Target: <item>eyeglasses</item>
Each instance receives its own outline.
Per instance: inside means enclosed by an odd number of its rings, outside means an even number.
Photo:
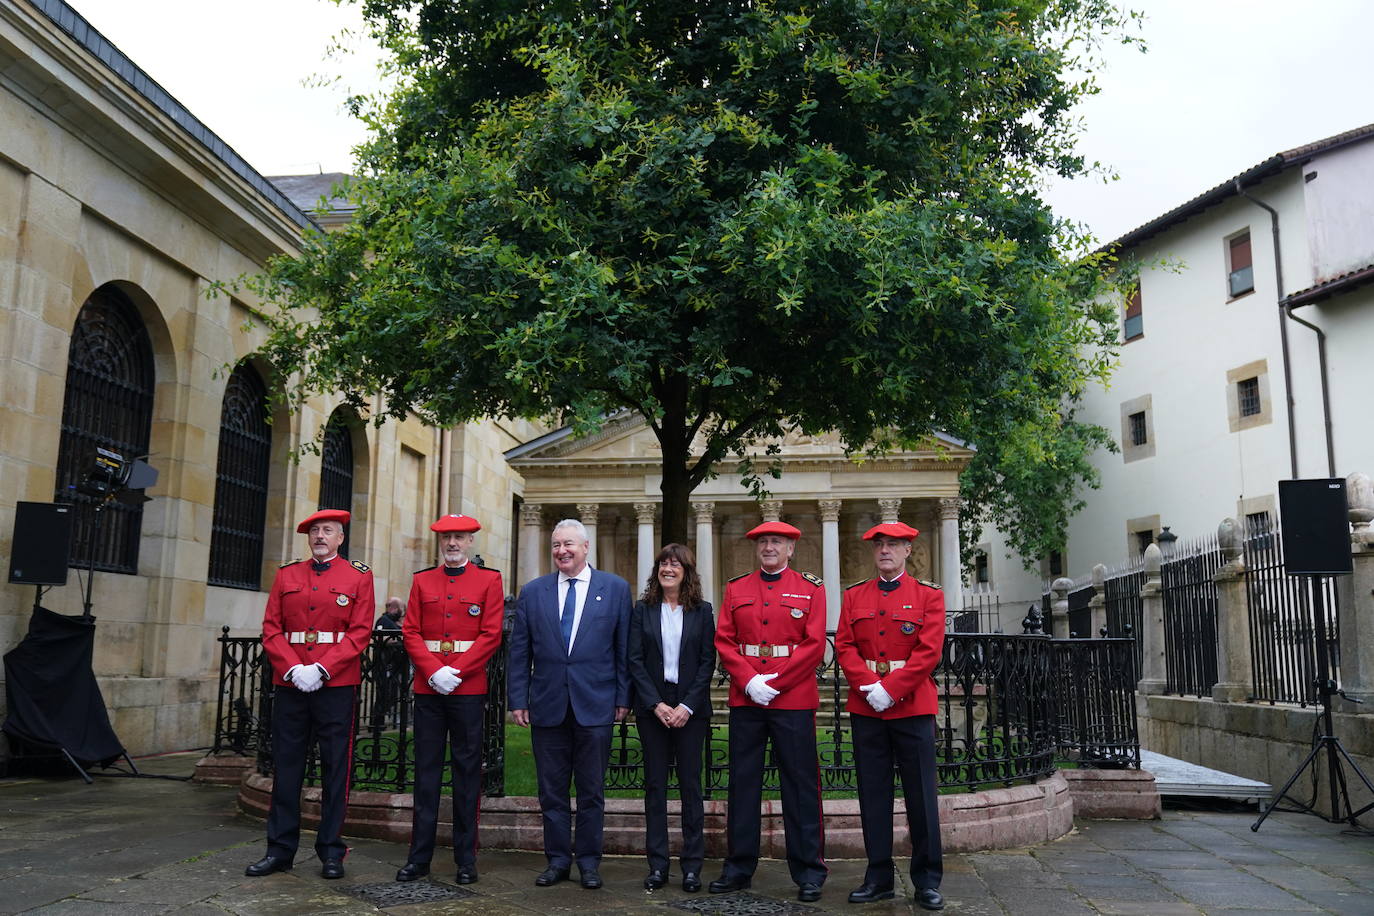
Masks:
[[[661,567],[666,567],[683,568],[683,564],[675,558],[669,557],[670,558],[665,558],[659,561],[658,566]]]

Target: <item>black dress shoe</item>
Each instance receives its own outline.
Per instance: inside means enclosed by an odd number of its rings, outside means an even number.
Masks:
[[[651,869],[644,880],[643,885],[645,889],[650,891],[659,889],[665,886],[667,882],[667,878],[664,871],[657,869]]]
[[[461,885],[476,883],[478,880],[478,873],[475,865],[458,865],[456,873],[456,882]]]
[[[293,865],[292,859],[278,856],[267,855],[245,868],[245,875],[251,877],[261,877],[272,873],[289,871]]]
[[[430,872],[430,863],[416,863],[408,862],[396,873],[395,880],[398,882],[409,882],[428,875]]]
[[[535,885],[541,887],[547,887],[569,879],[569,869],[550,866],[538,875],[535,880]]]
[[[338,859],[328,859],[323,861],[320,873],[322,878],[329,879],[339,879],[345,877],[345,870],[342,861]]]
[[[819,884],[807,882],[800,885],[798,892],[798,900],[802,902],[817,902],[821,897],[821,887]]]
[[[940,910],[944,908],[944,899],[938,890],[933,888],[919,888],[915,890],[914,898],[917,904],[924,909],[929,910]]]
[[[709,892],[715,894],[739,891],[750,888],[752,882],[750,877],[744,876],[729,877],[723,876],[709,883]]]
[[[884,888],[870,883],[865,883],[848,895],[848,902],[854,904],[863,904],[893,898],[895,894],[894,887],[890,886]]]
[[[596,869],[584,869],[580,871],[580,880],[581,886],[585,889],[599,889],[604,885],[601,877]]]
[[[702,883],[699,875],[694,872],[688,872],[683,874],[682,885],[683,892],[694,893],[701,891]]]

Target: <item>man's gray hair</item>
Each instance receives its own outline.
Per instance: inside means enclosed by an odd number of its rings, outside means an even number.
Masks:
[[[553,529],[553,534],[562,529],[572,529],[580,538],[585,543],[590,544],[590,538],[587,530],[583,523],[576,519],[564,519],[556,524]]]

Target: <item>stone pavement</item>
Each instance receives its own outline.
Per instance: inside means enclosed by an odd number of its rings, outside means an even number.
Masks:
[[[248,880],[243,866],[262,855],[263,826],[236,812],[233,789],[157,779],[98,778],[92,787],[70,778],[0,780],[0,913],[83,914],[388,914],[420,916],[443,914],[614,913],[847,913],[860,915],[918,912],[906,899],[859,907],[844,900],[863,874],[862,861],[836,861],[820,904],[799,905],[782,862],[765,861],[749,895],[687,895],[674,887],[648,895],[640,887],[646,865],[637,857],[609,857],[602,867],[605,889],[585,892],[573,882],[542,890],[531,883],[544,861],[540,854],[483,850],[480,883],[458,889],[447,864],[429,881],[397,886],[391,879],[407,853],[401,844],[357,840],[343,881],[323,881],[308,847],[290,873]],[[1080,821],[1074,833],[1055,843],[1030,849],[950,856],[944,888],[948,913],[1070,916],[1074,914],[1327,913],[1374,915],[1374,837],[1350,834],[1311,815],[1277,814],[1252,834],[1253,813],[1167,812],[1161,822]],[[143,772],[190,775],[196,755],[176,755],[138,761]],[[452,895],[450,899],[419,903],[415,894]],[[708,862],[705,878],[715,877],[719,863]],[[377,905],[357,895],[378,893]]]

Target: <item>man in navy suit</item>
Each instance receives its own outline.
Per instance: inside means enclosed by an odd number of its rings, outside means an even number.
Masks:
[[[568,879],[575,855],[583,888],[600,889],[605,773],[609,760],[613,723],[625,719],[629,703],[627,644],[631,604],[629,587],[625,579],[588,567],[589,538],[580,521],[564,519],[552,531],[552,558],[558,571],[532,580],[520,592],[509,642],[508,696],[515,724],[531,729],[548,867],[535,880],[536,886],[549,886]],[[576,843],[574,848],[569,780],[575,780],[577,792]]]

